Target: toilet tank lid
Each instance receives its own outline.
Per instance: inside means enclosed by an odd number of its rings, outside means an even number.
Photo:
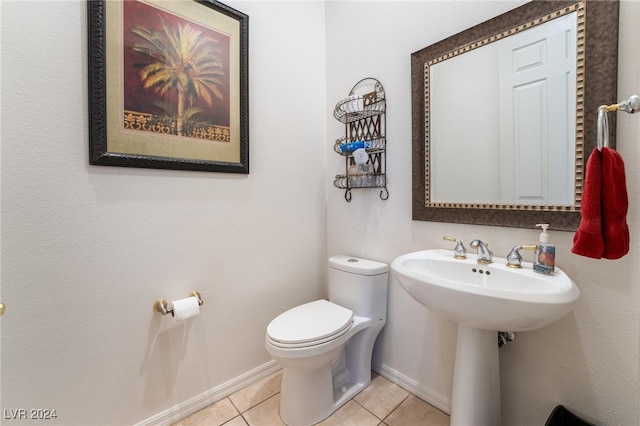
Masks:
[[[371,260],[363,259],[351,256],[341,255],[337,255],[329,258],[329,267],[342,271],[362,275],[379,275],[388,272],[388,264]]]

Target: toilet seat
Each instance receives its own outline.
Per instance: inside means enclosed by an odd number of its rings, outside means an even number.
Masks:
[[[267,338],[270,344],[283,348],[301,348],[318,345],[335,339],[348,332],[352,325],[354,316],[351,310],[326,300],[317,300],[293,308],[281,314],[272,321],[267,328]]]

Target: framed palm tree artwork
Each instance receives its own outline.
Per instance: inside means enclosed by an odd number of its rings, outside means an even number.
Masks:
[[[248,16],[215,0],[110,0],[106,1],[88,0],[89,146],[90,164],[97,165],[240,173],[249,173],[248,61]]]

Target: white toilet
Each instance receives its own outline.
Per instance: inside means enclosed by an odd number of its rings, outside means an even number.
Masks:
[[[387,304],[388,264],[340,255],[329,258],[328,288],[330,300],[318,300],[295,307],[277,316],[268,326],[266,336],[266,348],[272,358],[283,367],[280,408],[280,417],[288,426],[303,426],[315,424],[326,418],[371,383],[371,361],[373,345],[386,320]]]

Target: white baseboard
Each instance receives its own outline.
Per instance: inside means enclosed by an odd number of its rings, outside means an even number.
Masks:
[[[168,426],[244,388],[249,385],[266,377],[282,369],[276,362],[272,360],[258,367],[209,390],[186,401],[169,408],[136,424],[135,426]],[[451,405],[450,399],[422,385],[385,364],[374,364],[373,369],[378,373],[415,395],[450,415]]]
[[[209,390],[182,403],[176,405],[136,424],[135,426],[159,426],[170,425],[242,389],[251,384],[280,370],[282,368],[276,362],[272,360],[258,367]]]
[[[373,369],[381,375],[388,379],[415,395],[434,406],[448,414],[451,412],[451,401],[450,397],[446,397],[422,385],[385,364],[374,364]]]

